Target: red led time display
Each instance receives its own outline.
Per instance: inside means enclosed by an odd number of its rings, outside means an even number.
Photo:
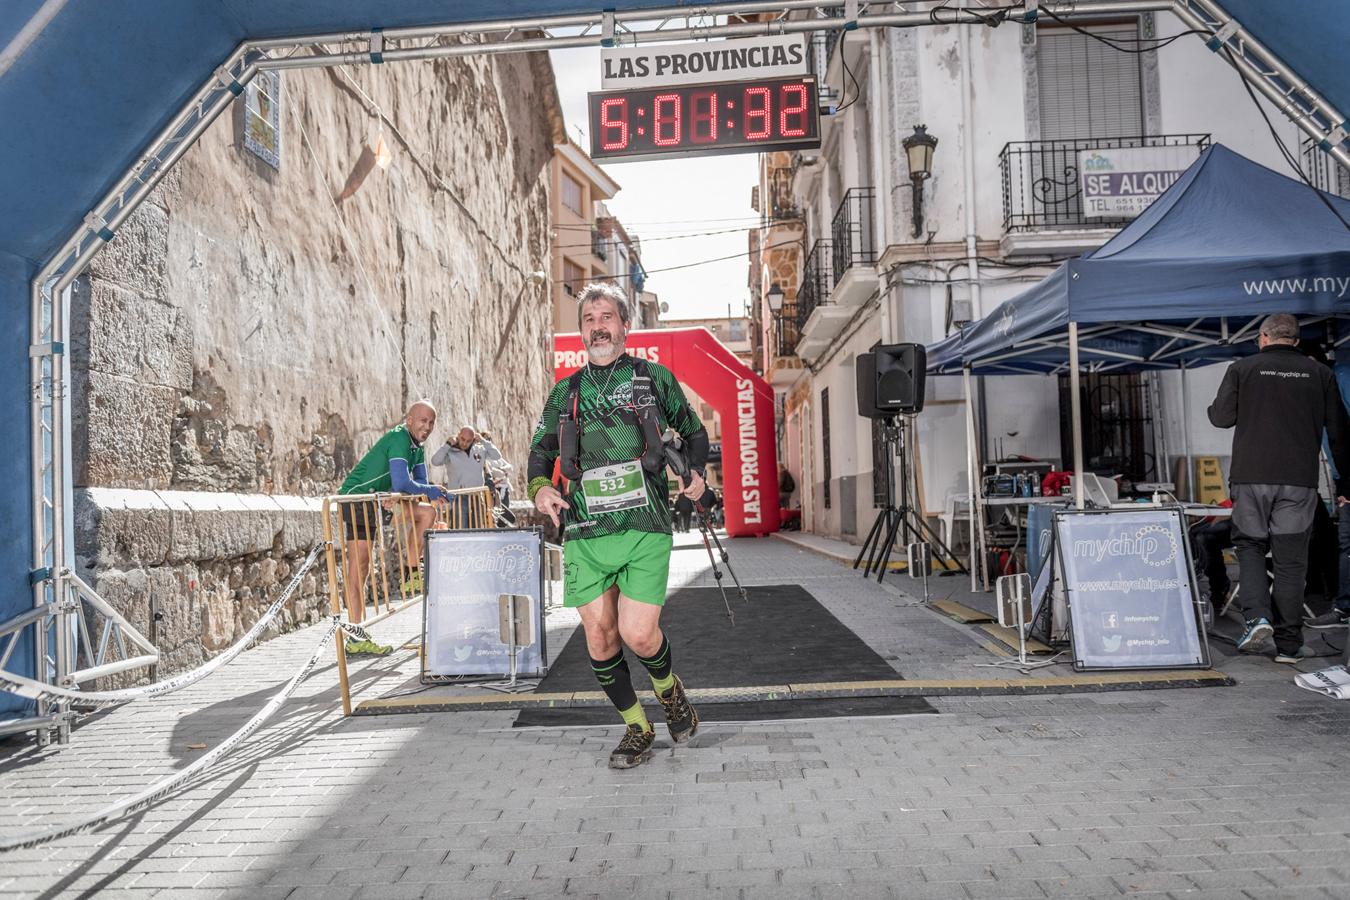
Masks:
[[[731,82],[589,93],[591,152],[592,159],[647,158],[673,154],[683,156],[819,147],[819,114],[816,84],[814,77]]]

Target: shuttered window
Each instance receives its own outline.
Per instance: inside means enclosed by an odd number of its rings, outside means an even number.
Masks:
[[[831,483],[832,479],[829,389],[825,388],[821,393],[822,450],[823,486],[823,504],[825,509],[831,509]]]
[[[577,215],[581,215],[582,197],[582,186],[575,180],[564,173],[560,177],[561,187],[561,201],[563,206]]]
[[[1038,30],[1036,41],[1041,133],[1042,141],[1111,137],[1131,137],[1144,135],[1141,81],[1138,55],[1122,52],[1071,29],[1042,28]],[[1137,25],[1094,26],[1086,30],[1129,46],[1139,37]]]
[[[563,288],[566,293],[575,297],[580,291],[586,282],[586,275],[584,269],[568,259],[563,260]]]

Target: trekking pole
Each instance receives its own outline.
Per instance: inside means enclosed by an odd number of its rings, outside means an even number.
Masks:
[[[700,530],[710,561],[716,582],[721,594],[730,623],[734,627],[735,622],[734,615],[725,588],[722,582],[723,575],[719,567],[710,542],[708,529],[701,519],[700,524]]]
[[[731,564],[729,555],[712,528],[706,524],[706,512],[701,505],[696,502],[695,506],[700,515],[700,527],[709,534],[719,553],[722,561],[736,586],[740,597],[743,602],[748,602],[747,592],[740,582]]]

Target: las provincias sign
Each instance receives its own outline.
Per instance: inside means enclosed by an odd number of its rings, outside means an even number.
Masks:
[[[806,44],[802,35],[780,35],[740,39],[604,49],[602,53],[602,89],[606,91],[750,79],[784,78],[804,74],[807,70]]]

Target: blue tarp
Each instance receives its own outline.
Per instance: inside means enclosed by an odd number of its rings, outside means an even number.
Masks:
[[[1260,165],[1218,144],[1205,150],[1180,179],[1137,218],[1099,249],[1066,263],[1042,281],[927,350],[930,372],[952,372],[968,363],[979,374],[1057,371],[1067,364],[1067,323],[1078,322],[1083,364],[1115,371],[1217,362],[1245,352],[1240,342],[1255,338],[1255,320],[1274,312],[1296,313],[1305,321],[1350,314],[1350,232],[1310,187]],[[1321,195],[1350,222],[1350,200]]]

